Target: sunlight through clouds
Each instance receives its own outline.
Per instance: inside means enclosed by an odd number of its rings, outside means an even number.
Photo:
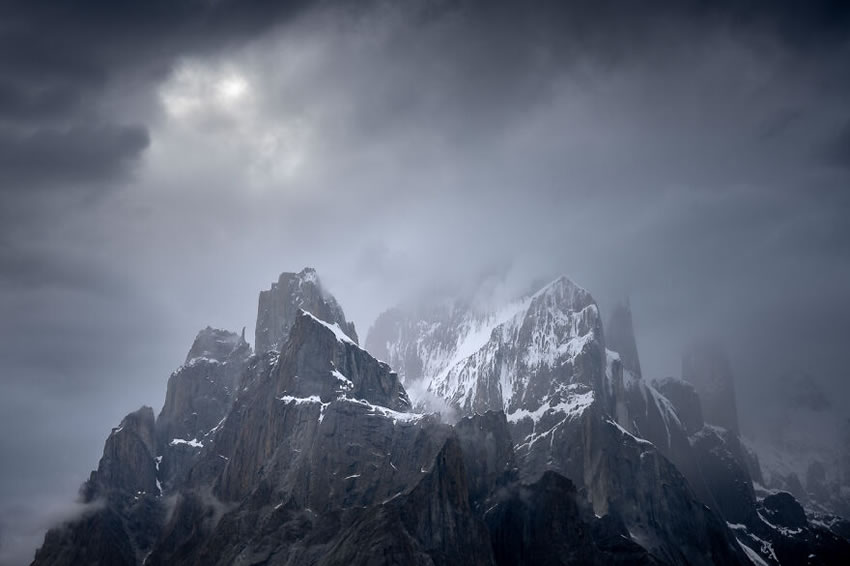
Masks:
[[[176,68],[169,79],[162,84],[158,93],[165,119],[157,125],[156,146],[150,153],[151,169],[185,168],[186,179],[192,178],[192,171],[208,170],[210,163],[229,163],[242,173],[241,188],[255,190],[277,190],[286,185],[288,191],[293,191],[292,181],[304,167],[309,150],[310,128],[306,117],[282,112],[269,113],[264,106],[270,90],[254,70],[250,60],[215,64],[204,60],[184,60]],[[169,156],[187,147],[193,147],[192,158],[183,158],[180,164],[172,163]]]
[[[234,71],[217,68],[195,61],[185,61],[177,67],[171,78],[159,89],[160,101],[169,115],[176,118],[187,118],[200,115],[222,113],[238,113],[250,105],[251,88],[245,77]]]

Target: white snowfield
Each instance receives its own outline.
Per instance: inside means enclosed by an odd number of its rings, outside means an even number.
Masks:
[[[481,378],[497,379],[502,408],[507,412],[523,402],[528,391],[528,379],[531,374],[542,369],[552,369],[571,364],[598,338],[596,331],[599,314],[588,293],[562,276],[534,294],[485,315],[469,314],[459,323],[456,343],[446,349],[437,337],[446,330],[441,323],[433,323],[418,340],[417,349],[423,364],[428,391],[460,406],[473,407],[480,392],[479,383]]]

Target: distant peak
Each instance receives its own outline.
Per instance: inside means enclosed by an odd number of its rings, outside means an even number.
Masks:
[[[244,329],[242,335],[223,329],[215,328],[208,326],[199,331],[186,358],[187,363],[192,359],[201,358],[207,358],[217,361],[224,361],[238,349],[248,345],[244,338]]]
[[[588,293],[588,291],[576,283],[566,275],[563,274],[542,287],[538,292],[538,294],[555,290],[569,290],[584,293]]]
[[[631,309],[628,302],[615,305],[608,320],[605,330],[606,340],[609,347],[619,353],[625,368],[638,377],[642,376]]]
[[[595,302],[591,294],[585,289],[577,284],[564,274],[544,286],[531,296],[532,300],[541,297],[548,297],[549,299],[561,304],[567,304],[573,307],[580,309]]]

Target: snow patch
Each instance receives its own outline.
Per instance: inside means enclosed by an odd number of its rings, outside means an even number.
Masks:
[[[301,312],[305,315],[309,317],[334,333],[335,337],[339,341],[359,348],[359,346],[350,338],[344,333],[337,323],[331,324],[321,320],[307,311],[302,310]]]
[[[320,411],[318,419],[319,424],[324,421],[325,411],[331,402],[325,403],[322,402],[320,397],[316,395],[312,395],[308,397],[296,397],[288,395],[283,396],[276,399],[289,404],[291,403],[296,405],[307,404],[320,404]]]
[[[751,562],[756,566],[770,566],[760,555],[746,545],[742,543],[739,539],[736,539],[739,545],[745,553]]]
[[[368,408],[372,416],[379,416],[393,420],[394,423],[399,422],[415,422],[423,418],[426,415],[419,413],[400,412],[381,406],[372,404],[365,400],[348,398],[340,398],[339,401],[361,405]]]
[[[570,394],[567,400],[557,403],[553,405],[551,399],[547,401],[534,411],[529,411],[525,409],[519,409],[507,415],[507,421],[515,423],[525,419],[530,419],[536,423],[545,415],[552,412],[557,412],[564,413],[566,417],[571,419],[579,416],[594,402],[594,395],[592,391],[578,394]]]
[[[654,445],[649,441],[645,439],[637,437],[631,433],[615,421],[606,418],[606,422],[617,428],[622,434],[632,438],[639,444],[646,446],[654,447]]]
[[[335,369],[331,371],[332,376],[339,382],[342,384],[342,388],[346,390],[350,390],[354,388],[354,383],[341,373]]]
[[[190,446],[194,448],[201,448],[204,446],[203,443],[196,439],[188,440],[177,438],[173,438],[170,443],[171,446],[182,445],[186,445]]]

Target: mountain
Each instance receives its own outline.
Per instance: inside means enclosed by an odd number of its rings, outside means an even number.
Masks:
[[[683,373],[690,381],[671,378],[649,382],[642,377],[631,311],[627,305],[617,305],[604,331],[597,305],[588,293],[563,277],[535,292],[486,313],[462,303],[410,310],[397,307],[379,317],[366,340],[367,347],[397,366],[419,390],[440,397],[461,415],[473,415],[488,409],[505,411],[517,457],[520,478],[532,483],[554,470],[578,484],[595,513],[611,517],[658,560],[669,563],[795,563],[793,558],[808,549],[835,562],[847,540],[835,536],[834,519],[826,529],[820,517],[806,517],[807,534],[766,521],[764,510],[772,494],[757,495],[753,478],[761,479],[758,461],[739,436],[733,377],[728,360],[717,345],[697,347],[684,354]]]
[[[343,332],[355,342],[359,342],[353,323],[346,321],[342,308],[333,296],[324,289],[314,268],[305,268],[297,273],[285,272],[280,275],[278,281],[272,284],[269,290],[261,291],[259,295],[255,337],[257,352],[279,350],[287,338],[299,310],[310,312],[322,320],[338,324]]]
[[[757,455],[762,475],[760,482],[766,490],[781,490],[791,492],[808,510],[825,514],[850,516],[850,426],[845,407],[833,402],[816,377],[804,371],[787,371],[776,379],[777,386],[764,396],[759,426],[752,426],[746,441],[748,447]]]
[[[422,320],[405,319],[400,308],[378,318],[365,343],[375,352],[409,371],[421,369],[427,391],[444,399],[462,415],[472,415],[488,410],[504,410],[519,462],[521,479],[533,483],[549,470],[564,475],[585,490],[596,515],[614,515],[641,545],[662,561],[678,564],[744,563],[746,559],[722,520],[699,503],[684,477],[652,444],[634,436],[627,408],[621,361],[607,353],[599,308],[590,293],[563,276],[533,293],[490,313],[474,313],[460,303],[430,312],[433,317]],[[655,520],[660,515],[675,517],[688,526]]]
[[[156,423],[157,450],[157,462],[161,484],[168,489],[180,484],[194,461],[198,451],[224,420],[238,392],[239,380],[246,368],[252,353],[250,346],[243,337],[228,331],[208,327],[199,332],[186,358],[185,364],[176,370],[169,378],[165,401]]]
[[[625,370],[630,372],[638,378],[642,377],[635,333],[631,309],[628,302],[624,304],[617,304],[613,309],[606,326],[606,332],[607,346],[619,355]]]
[[[396,308],[379,317],[363,348],[337,301],[320,284],[314,270],[307,270],[283,274],[271,290],[260,293],[256,352],[236,333],[207,327],[198,333],[182,366],[171,375],[160,415],[147,406],[128,415],[107,437],[101,462],[81,489],[82,515],[49,531],[32,564],[187,565],[386,565],[695,564],[791,563],[805,553],[815,553],[823,563],[837,563],[848,548],[843,522],[833,517],[811,518],[790,494],[772,493],[758,498],[750,474],[754,464],[736,432],[705,423],[697,390],[680,380],[646,381],[640,375],[630,311],[618,344],[635,344],[634,358],[627,363],[607,345],[599,309],[591,294],[564,277],[489,313],[462,302],[412,311]],[[452,409],[453,422],[409,396],[409,389]]]
[[[682,361],[682,378],[694,386],[701,400],[703,417],[707,423],[722,427],[739,433],[735,383],[730,363],[721,346],[711,341],[704,341],[692,345],[684,355]]]

